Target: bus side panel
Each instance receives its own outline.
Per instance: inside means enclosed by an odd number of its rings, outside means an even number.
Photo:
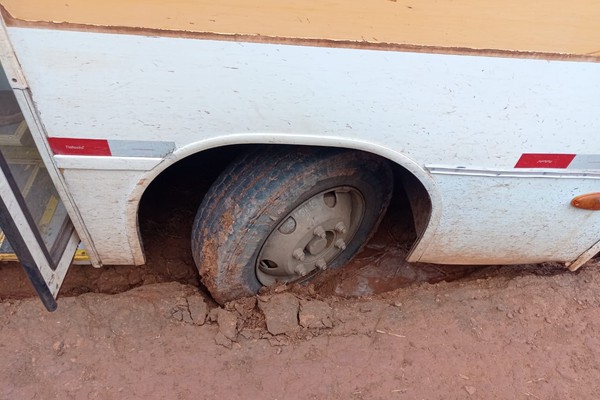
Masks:
[[[101,257],[103,264],[114,265],[138,265],[144,263],[144,259],[141,244],[137,230],[128,229],[127,218],[128,200],[130,194],[138,183],[143,173],[142,171],[112,170],[94,170],[66,169],[63,173],[68,186],[71,190],[75,203],[80,211],[82,218],[92,237],[96,248]]]
[[[570,200],[578,194],[599,191],[600,179],[574,179],[545,177],[471,176],[462,174],[455,175],[435,174],[436,182],[444,198],[444,213],[436,234],[436,238],[420,261],[435,263],[477,264],[538,263],[548,261],[573,261],[584,251],[593,246],[600,239],[600,213],[575,208],[570,205]]]
[[[428,165],[488,171],[512,171],[523,154],[539,153],[600,156],[600,96],[600,64],[577,62],[412,53],[203,40],[10,27],[9,34],[50,137],[121,141],[174,142],[173,160],[182,152],[238,142],[324,144],[324,139],[341,146],[380,149],[393,160],[409,159],[425,171]],[[418,260],[475,263],[565,260],[587,250],[600,222],[598,213],[575,214],[567,205],[572,197],[597,187],[598,164],[590,163],[575,168],[527,169],[535,179],[479,177],[433,176],[439,194],[433,206],[442,216],[426,229],[427,242],[418,243]],[[131,249],[140,249],[137,227],[126,202],[140,199],[132,195],[138,184],[147,185],[149,173],[123,171],[100,172],[102,184],[94,185],[99,173],[82,158],[78,170],[64,172],[81,214],[88,217],[85,223],[97,246],[109,242],[98,252],[113,263],[132,263],[139,259]],[[545,171],[570,174],[569,182],[541,179]],[[136,155],[124,153],[105,156],[119,164],[121,158]],[[569,240],[563,249],[564,229],[569,220]],[[555,219],[544,217],[547,227],[539,222],[547,209]],[[101,204],[88,197],[103,191]],[[548,248],[550,239],[559,250]]]

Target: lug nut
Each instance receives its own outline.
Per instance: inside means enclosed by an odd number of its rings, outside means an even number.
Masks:
[[[294,232],[296,228],[297,224],[294,218],[290,217],[286,219],[286,220],[278,229],[281,233],[286,234],[290,234]]]
[[[292,254],[295,259],[303,262],[305,259],[305,254],[303,250],[304,249],[298,248],[293,251],[293,254]]]
[[[304,276],[305,276],[310,272],[307,266],[303,264],[299,264],[295,267],[294,271],[297,275]]]
[[[346,244],[343,239],[338,239],[335,243],[335,247],[341,250],[345,250],[346,248]]]
[[[335,231],[341,234],[345,234],[347,231],[347,229],[343,222],[338,222],[340,223],[337,223],[334,229],[335,229]]]
[[[326,233],[324,229],[320,226],[319,226],[315,228],[313,234],[314,232],[314,235],[322,239],[325,239],[326,237]]]
[[[320,259],[316,261],[315,265],[318,269],[323,270],[325,270],[327,267],[326,262],[322,259]]]

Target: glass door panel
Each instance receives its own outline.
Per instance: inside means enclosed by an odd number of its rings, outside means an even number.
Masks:
[[[0,75],[0,152],[8,165],[10,172],[17,185],[29,212],[36,224],[44,244],[55,266],[58,263],[71,234],[73,229],[64,206],[45,167],[32,138],[31,133],[20,110],[15,96],[10,88],[2,87],[1,83],[5,77]],[[1,251],[11,251],[7,244],[1,243],[0,247]]]
[[[4,70],[0,67],[0,260],[10,260],[17,257],[47,310],[53,311],[57,306],[55,299],[75,253],[79,240],[67,212],[41,156],[25,119],[35,121],[35,111],[30,108],[31,100],[27,91],[19,90],[13,91],[8,83]],[[25,117],[18,104],[24,104],[28,113]]]

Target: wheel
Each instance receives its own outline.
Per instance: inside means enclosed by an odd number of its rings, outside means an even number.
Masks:
[[[343,266],[358,252],[375,231],[390,202],[393,186],[392,172],[388,162],[372,154],[343,149],[294,147],[264,147],[254,149],[236,160],[222,173],[205,197],[196,215],[192,235],[192,252],[203,282],[218,303],[222,304],[237,298],[256,294],[262,285],[305,280],[325,269]]]

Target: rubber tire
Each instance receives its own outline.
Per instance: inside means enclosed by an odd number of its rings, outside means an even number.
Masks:
[[[222,304],[235,299],[256,294],[261,287],[255,272],[256,261],[261,248],[270,234],[291,211],[309,198],[330,188],[341,186],[352,186],[361,192],[366,204],[363,220],[354,237],[340,255],[330,263],[329,268],[344,266],[362,247],[376,230],[389,204],[393,189],[393,174],[387,161],[372,154],[358,151],[323,147],[262,146],[253,149],[240,157],[224,170],[205,196],[195,218],[192,234],[192,253],[204,284],[218,303]]]

